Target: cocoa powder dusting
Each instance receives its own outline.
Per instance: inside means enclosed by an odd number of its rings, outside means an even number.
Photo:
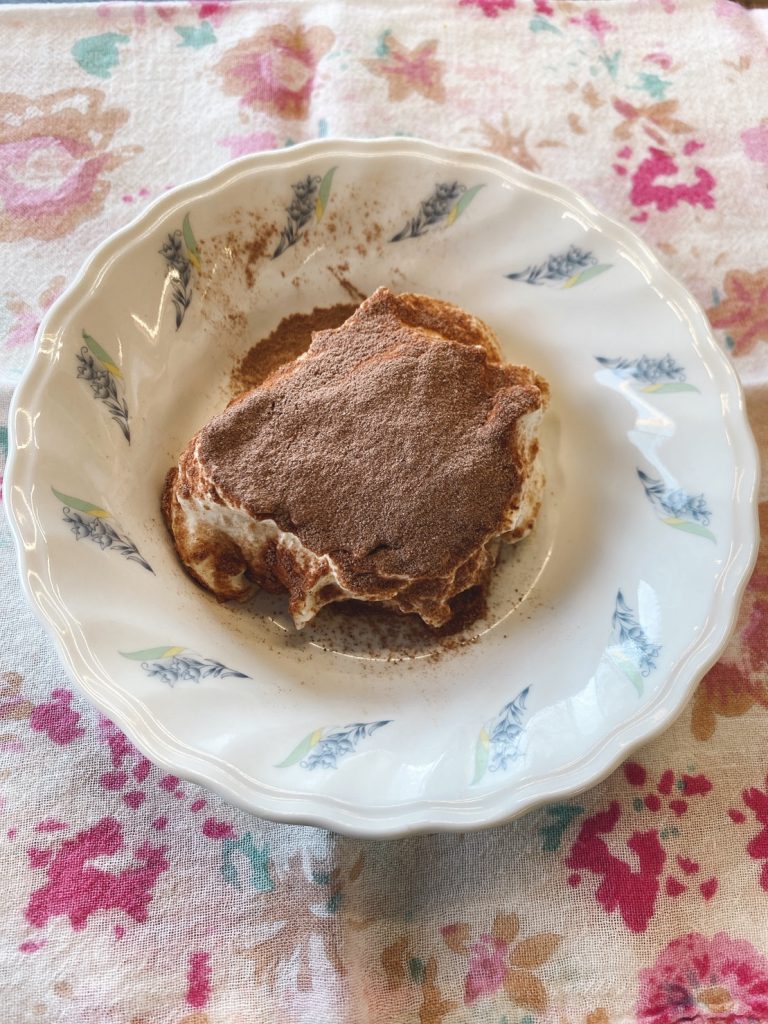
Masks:
[[[246,283],[249,288],[253,288],[255,280],[254,270],[259,261],[268,255],[269,244],[274,232],[273,225],[254,225],[254,233],[250,238],[242,239],[240,256],[243,260]]]
[[[235,218],[237,226],[218,238],[215,247],[208,253],[209,243],[204,239],[198,241],[198,245],[205,257],[202,263],[211,264],[214,255],[218,259],[221,253],[221,242],[223,242],[224,255],[236,266],[241,268],[248,288],[254,288],[258,263],[270,254],[271,244],[276,233],[274,224],[264,223],[256,213],[248,216],[249,226],[247,230],[243,224],[243,214]]]
[[[297,358],[310,347],[313,331],[320,331],[338,327],[356,311],[357,304],[338,304],[331,307],[317,307],[307,314],[293,314],[285,317],[269,336],[253,345],[234,370],[232,376],[232,389],[235,394],[257,387],[279,367]]]
[[[349,647],[362,642],[370,656],[380,658],[384,652],[389,652],[389,660],[397,659],[407,653],[428,652],[432,661],[441,654],[475,642],[478,636],[468,633],[471,626],[487,614],[486,587],[474,586],[450,600],[452,615],[447,625],[438,628],[430,627],[416,614],[404,615],[369,602],[351,601],[338,602],[323,610],[307,631],[322,646],[335,647],[340,637]],[[349,264],[341,264],[330,270],[356,303],[314,308],[309,314],[293,314],[285,317],[270,335],[251,347],[232,374],[232,393],[238,394],[259,385],[281,366],[292,361],[310,347],[312,332],[336,328],[351,316],[366,296],[341,274],[349,269]],[[401,311],[412,324],[423,326],[468,344],[477,344],[482,342],[466,314],[460,324],[451,322],[414,302],[412,296],[400,296],[404,303]]]
[[[541,406],[546,383],[515,368],[491,363],[480,348],[445,340],[437,345],[401,319],[397,298],[382,288],[339,329],[316,333],[308,358],[249,393],[206,426],[199,436],[198,454],[223,495],[258,518],[270,518],[316,553],[328,554],[341,570],[344,585],[355,592],[388,596],[395,578],[411,577],[415,594],[421,601],[445,588],[444,577],[476,551],[497,528],[520,492],[520,468],[513,453],[517,419]]]

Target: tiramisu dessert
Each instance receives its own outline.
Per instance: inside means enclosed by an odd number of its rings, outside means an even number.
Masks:
[[[373,602],[403,613],[415,613],[430,627],[443,627],[452,617],[452,600],[472,587],[486,587],[502,540],[517,541],[530,532],[539,509],[543,485],[537,431],[548,400],[548,382],[526,367],[505,364],[491,328],[452,304],[415,294],[396,295],[380,287],[338,328],[314,332],[309,349],[232,402],[191,440],[166,480],[162,509],[179,555],[190,574],[222,600],[247,598],[257,588],[288,592],[291,614],[299,630],[328,603],[351,600]]]

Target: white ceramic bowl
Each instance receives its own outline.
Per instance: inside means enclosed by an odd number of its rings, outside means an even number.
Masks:
[[[36,353],[15,397],[7,498],[26,590],[78,685],[151,759],[261,815],[369,836],[489,826],[592,784],[672,719],[725,644],[756,549],[755,503],[756,456],[736,378],[693,300],[637,237],[561,186],[484,153],[452,150],[409,139],[375,141],[325,141],[243,159],[163,197],[99,248],[40,328]],[[183,574],[161,519],[158,501],[164,476],[192,434],[227,402],[235,361],[287,314],[346,301],[351,286],[367,294],[380,284],[455,301],[496,329],[508,359],[526,363],[550,379],[553,398],[542,440],[549,485],[535,534],[506,553],[493,584],[490,614],[477,641],[434,659],[428,646],[412,645],[394,661],[377,651],[366,631],[348,641],[319,624],[297,635],[280,600],[259,598],[247,606],[220,606]]]

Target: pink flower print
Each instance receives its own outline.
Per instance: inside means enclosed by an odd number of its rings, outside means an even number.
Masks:
[[[25,347],[33,343],[39,324],[39,314],[22,300],[10,299],[7,304],[9,311],[14,315],[14,319],[5,341],[5,347],[10,348],[19,346]]]
[[[594,896],[608,914],[618,909],[627,927],[633,932],[640,933],[645,931],[655,912],[661,877],[667,855],[660,842],[658,830],[634,831],[625,844],[638,865],[637,870],[628,862],[612,853],[604,838],[615,831],[622,814],[619,803],[614,801],[606,811],[598,812],[585,820],[564,864],[575,871],[574,882],[577,886],[581,881],[580,871],[588,871],[601,879]]]
[[[596,8],[588,11],[582,16],[570,18],[570,22],[574,24],[580,24],[587,28],[598,40],[602,48],[605,44],[605,37],[608,32],[616,30],[616,26],[603,17]]]
[[[228,148],[232,159],[252,153],[277,148],[278,140],[274,133],[268,131],[237,135],[231,135],[217,140],[219,145]]]
[[[640,971],[638,982],[640,994],[636,1010],[637,1020],[643,1024],[677,1024],[684,1021],[718,1022],[729,1024],[741,1021],[762,1021],[768,1019],[768,960],[747,941],[734,939],[723,933],[708,937],[698,933],[690,933],[673,939],[661,953],[652,967]]]
[[[231,2],[207,2],[207,0],[193,0],[193,4],[196,8],[198,17],[201,21],[206,20],[210,22],[214,27],[219,27],[232,6]]]
[[[750,160],[763,163],[768,164],[768,122],[764,122],[756,127],[748,129],[741,133],[741,138],[745,153]]]
[[[66,745],[85,734],[85,729],[79,725],[81,715],[70,707],[73,697],[71,691],[64,689],[54,689],[51,695],[52,699],[36,706],[30,718],[30,725],[33,731],[46,733],[53,742],[59,745]]]
[[[692,206],[699,205],[707,209],[712,209],[716,203],[711,193],[716,184],[715,177],[701,166],[694,166],[693,171],[695,182],[677,182],[673,184],[662,184],[657,181],[661,177],[673,177],[679,173],[679,166],[668,152],[655,147],[650,147],[648,156],[643,159],[632,176],[632,186],[630,198],[635,206],[655,205],[659,211],[667,211],[675,207],[681,202],[685,202]]]
[[[186,997],[186,1003],[195,1008],[202,1008],[207,1004],[211,989],[211,977],[210,954],[206,952],[196,952],[189,955],[188,986]]]
[[[508,969],[508,942],[484,933],[471,947],[471,956],[468,973],[465,980],[465,1003],[470,1004],[480,997],[494,993],[504,984]]]
[[[749,842],[746,849],[749,856],[758,861],[762,861],[759,883],[764,890],[768,891],[768,778],[765,791],[755,787],[751,787],[743,792],[742,797],[744,803],[753,813],[758,824],[762,826],[760,830]]]
[[[32,892],[25,913],[27,920],[37,927],[43,927],[51,917],[67,916],[75,930],[83,929],[91,915],[102,910],[119,910],[139,922],[145,921],[157,879],[169,866],[164,849],[144,842],[134,850],[135,864],[116,872],[88,863],[96,858],[111,856],[125,849],[122,827],[115,818],[105,817],[91,827],[62,842],[58,849],[41,850],[33,847],[29,852],[32,865],[48,870],[46,884]]]
[[[334,32],[324,26],[316,26],[306,29],[299,25],[293,28],[278,23],[263,29],[254,36],[239,43],[225,54],[216,69],[223,80],[224,93],[240,97],[241,106],[274,112],[288,119],[302,119],[307,117],[313,89],[316,69],[320,60],[331,48],[335,40]]]
[[[646,835],[649,843],[655,843],[657,838],[680,835],[676,825],[670,825],[669,811],[678,819],[686,816],[693,800],[706,798],[713,790],[713,782],[703,774],[682,773],[678,778],[674,769],[664,769],[656,780],[651,778],[643,765],[630,760],[624,764],[624,774],[628,783],[636,789],[650,788],[643,797],[637,795],[633,800],[633,807],[636,813],[646,812],[665,817],[666,823],[661,833],[634,833],[626,845],[631,849],[639,836]],[[686,892],[699,895],[706,901],[713,898],[718,888],[718,880],[714,875],[702,881],[691,882],[690,875],[698,875],[702,865],[685,854],[678,852],[674,859],[663,857],[660,861],[661,866],[675,871],[675,863],[682,872],[684,877],[667,876],[664,883],[664,892],[673,899]],[[622,868],[616,868],[617,876],[624,873]],[[662,874],[659,870],[658,881],[662,881]],[[599,901],[601,895],[599,889],[596,894]],[[632,930],[638,929],[628,923]]]
[[[7,93],[0,96],[0,164],[4,170],[0,178],[0,241],[12,241],[27,238],[50,240],[68,233],[81,222],[100,213],[111,187],[106,175],[139,149],[134,147],[114,151],[109,148],[114,134],[128,119],[128,111],[121,108],[104,108],[105,96],[99,89],[66,89],[34,99],[18,94]]]
[[[33,308],[20,298],[14,297],[9,298],[6,303],[7,308],[14,317],[10,330],[6,338],[5,346],[9,348],[29,345],[33,342],[38,329],[42,312],[46,311],[62,291],[66,279],[61,276],[55,276],[37,300],[38,309]]]
[[[500,11],[509,10],[515,8],[516,0],[459,0],[459,7],[476,7],[483,13],[485,17],[492,18],[497,17]]]
[[[27,953],[34,953],[45,947],[47,940],[37,941],[26,941],[21,943],[18,948],[20,952]]]
[[[203,834],[207,837],[213,839],[236,839],[237,837],[231,824],[211,818],[205,820],[202,827]]]
[[[645,55],[644,60],[651,62],[656,64],[665,70],[671,70],[673,63],[672,57],[664,51],[656,51]]]

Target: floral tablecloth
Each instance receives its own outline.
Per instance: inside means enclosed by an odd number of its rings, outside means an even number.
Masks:
[[[343,1024],[492,1022],[506,1024],[768,1020],[768,547],[751,579],[734,638],[677,723],[599,787],[490,832],[372,843],[261,821],[156,768],[77,695],[19,591],[9,530],[0,528],[0,996],[3,1024],[248,1024],[267,1021]],[[411,135],[489,150],[564,181],[634,227],[696,295],[744,382],[754,429],[764,456],[768,443],[768,15],[721,0],[499,0],[270,2],[145,5],[125,4],[0,7],[0,441],[5,449],[8,401],[30,354],[38,321],[95,245],[169,187],[211,170],[233,156],[327,135]]]

